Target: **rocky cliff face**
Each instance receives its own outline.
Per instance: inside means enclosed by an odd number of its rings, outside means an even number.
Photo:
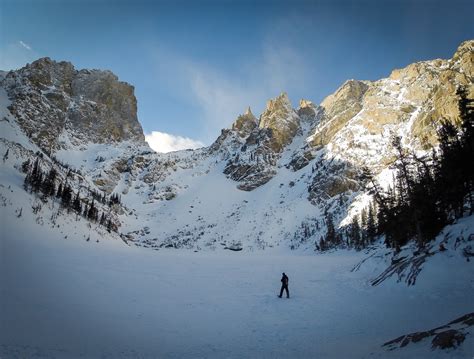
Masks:
[[[436,145],[437,139],[436,131],[441,121],[458,122],[458,100],[456,91],[459,86],[465,86],[474,93],[473,78],[474,58],[473,41],[467,41],[458,48],[452,59],[419,62],[392,72],[390,77],[376,81],[347,80],[334,94],[328,96],[318,107],[306,100],[301,100],[299,109],[293,110],[285,93],[269,101],[257,127],[253,127],[246,140],[227,147],[234,148],[234,156],[230,158],[224,172],[237,182],[240,189],[252,190],[268,182],[282,165],[297,172],[312,163],[313,173],[308,189],[310,200],[314,203],[346,193],[355,193],[361,188],[357,179],[362,166],[368,166],[377,174],[395,159],[389,142],[394,135],[401,136],[404,145],[414,151],[425,151]],[[289,160],[281,155],[283,148],[293,152]]]
[[[336,133],[353,117],[362,109],[362,99],[369,86],[365,83],[360,81],[350,80],[342,85],[335,93],[327,97],[321,104],[323,111],[323,117],[315,131],[311,141],[311,146],[324,146],[328,144]]]
[[[415,150],[425,150],[431,148],[437,141],[436,130],[441,121],[447,120],[456,123],[458,119],[458,99],[455,90],[460,86],[466,86],[472,90],[473,84],[474,53],[473,48],[474,41],[467,41],[461,45],[452,58],[448,60],[435,60],[416,63],[392,72],[390,77],[372,82],[348,81],[334,94],[327,97],[321,104],[324,112],[323,119],[309,139],[312,147],[326,146],[333,153],[356,165],[367,164],[379,170],[387,166],[392,160],[389,143],[391,135],[401,135],[404,145]]]
[[[133,87],[126,83],[118,81],[117,77],[109,71],[91,70],[83,70],[77,71],[70,62],[56,62],[48,58],[42,58],[17,71],[9,71],[0,84],[5,89],[11,101],[10,112],[14,114],[20,125],[30,138],[43,149],[53,152],[61,148],[67,147],[69,141],[77,145],[81,143],[109,143],[132,140],[145,144],[143,132],[137,118],[137,105]]]

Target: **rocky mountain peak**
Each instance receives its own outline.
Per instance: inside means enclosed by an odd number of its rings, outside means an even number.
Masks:
[[[325,109],[328,112],[338,111],[337,106],[340,102],[350,100],[359,101],[365,92],[368,88],[367,82],[350,79],[344,82],[343,84],[334,94],[330,95],[323,100],[321,104]]]
[[[327,97],[322,103],[323,118],[309,139],[309,143],[317,149],[325,146],[335,155],[356,166],[364,165],[369,166],[375,171],[380,171],[393,161],[394,156],[390,149],[390,137],[396,135],[401,137],[403,145],[417,151],[428,150],[437,145],[437,129],[441,121],[448,121],[458,125],[459,118],[457,90],[461,85],[473,90],[474,59],[473,40],[462,44],[451,60],[438,59],[414,63],[403,68],[392,71],[390,77],[371,82],[352,80],[343,84],[333,95]]]
[[[299,117],[292,107],[290,101],[286,92],[284,92],[275,98],[268,101],[266,109],[260,117],[259,128],[264,129],[268,129],[270,133],[270,146],[275,152],[279,152],[288,144],[289,144],[300,128],[300,121]]]
[[[309,108],[316,107],[312,101],[304,99],[300,99],[299,104],[299,108]]]
[[[267,100],[267,105],[262,115],[262,118],[268,118],[272,116],[276,116],[283,117],[289,114],[292,110],[291,103],[286,92],[282,92],[281,94],[273,99]],[[261,127],[265,127],[265,121],[259,125]]]
[[[126,141],[130,140],[146,146],[142,128],[137,117],[137,104],[133,86],[119,81],[117,76],[109,71],[95,70],[83,70],[77,71],[70,62],[57,62],[47,57],[35,61],[18,70],[9,72],[0,83],[6,90],[11,101],[10,110],[17,118],[21,127],[36,144],[49,151],[55,151],[68,145],[59,137],[67,136],[72,143],[106,143]]]
[[[474,40],[467,40],[463,42],[462,42],[457,49],[454,55],[453,54],[453,59],[455,59],[463,57],[464,54],[469,53],[473,54],[471,53],[474,52]]]
[[[35,86],[43,90],[53,86],[64,91],[71,96],[71,88],[70,84],[75,73],[76,72],[72,63],[64,61],[58,62],[52,60],[48,57],[44,57],[33,62],[18,70],[19,74],[27,79]]]
[[[232,124],[232,129],[238,132],[239,136],[241,137],[245,137],[247,136],[251,133],[253,129],[257,127],[257,119],[253,114],[249,106],[248,108],[244,114],[238,116],[237,120]]]
[[[472,84],[474,81],[474,40],[469,40],[463,42],[458,48],[453,56],[452,60],[455,64],[454,63],[454,68],[458,69],[462,69],[463,74],[467,77]]]

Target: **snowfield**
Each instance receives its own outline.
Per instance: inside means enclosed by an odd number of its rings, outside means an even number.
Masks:
[[[426,264],[415,286],[409,286],[392,278],[377,286],[371,286],[369,280],[383,271],[385,249],[379,248],[369,252],[341,251],[319,255],[305,255],[268,249],[264,252],[252,253],[223,251],[207,252],[167,249],[157,251],[131,246],[105,233],[99,237],[84,220],[76,221],[70,216],[57,217],[55,224],[59,230],[51,231],[49,219],[33,214],[28,208],[29,195],[20,187],[1,185],[0,190],[2,203],[0,207],[1,231],[0,357],[5,358],[41,357],[46,358],[413,358],[471,358],[474,353],[474,341],[471,333],[460,348],[453,350],[431,350],[429,340],[392,351],[381,348],[382,344],[403,334],[434,328],[473,310],[474,286],[473,266],[448,246],[448,251],[439,254]],[[277,297],[283,270],[290,276],[290,299]],[[351,272],[352,267],[372,253],[378,254],[361,265],[360,270]],[[473,217],[458,223],[459,228],[474,228]],[[23,212],[19,218],[17,206],[23,204]]]

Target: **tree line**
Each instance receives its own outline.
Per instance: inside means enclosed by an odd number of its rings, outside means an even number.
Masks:
[[[383,235],[387,246],[396,250],[414,239],[421,248],[435,238],[442,228],[467,214],[472,216],[474,208],[474,101],[468,98],[468,91],[462,87],[457,90],[460,126],[456,126],[451,122],[443,121],[438,131],[439,148],[432,151],[430,155],[420,156],[403,148],[401,138],[396,136],[390,141],[397,157],[391,167],[394,171],[393,184],[387,189],[383,189],[375,179],[373,174],[366,168],[362,169],[361,181],[372,196],[373,200],[368,209],[364,210],[360,218],[354,217],[351,224],[339,232],[335,230],[332,216],[326,213],[325,220],[327,228],[326,235],[322,237],[316,247],[323,250],[343,244],[358,249],[366,247],[378,237]]]
[[[326,232],[324,236],[321,236],[319,240],[316,244],[316,249],[322,251],[337,247],[344,247],[353,248],[359,250],[364,248],[374,243],[378,235],[378,231],[376,219],[376,208],[374,203],[371,203],[367,208],[362,210],[360,216],[354,216],[350,224],[339,230],[336,229],[333,217],[331,213],[326,211],[324,218],[324,222],[326,225]]]
[[[29,159],[22,164],[22,170],[26,175],[24,181],[24,189],[29,192],[41,195],[43,200],[50,198],[57,200],[63,208],[67,209],[68,212],[72,211],[92,222],[98,223],[109,231],[118,231],[117,225],[112,220],[110,215],[104,209],[101,213],[99,208],[98,203],[112,207],[113,205],[121,203],[121,196],[115,193],[107,197],[105,193],[101,193],[96,190],[92,190],[88,189],[86,194],[81,196],[79,188],[75,194],[67,179],[72,175],[69,169],[63,181],[58,175],[58,171],[52,166],[48,172],[43,171],[40,164],[40,158],[38,155],[32,165]]]

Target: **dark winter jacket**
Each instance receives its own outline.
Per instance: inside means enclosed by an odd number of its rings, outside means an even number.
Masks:
[[[288,276],[287,277],[284,273],[281,280],[281,281],[284,286],[288,286],[289,279]]]

